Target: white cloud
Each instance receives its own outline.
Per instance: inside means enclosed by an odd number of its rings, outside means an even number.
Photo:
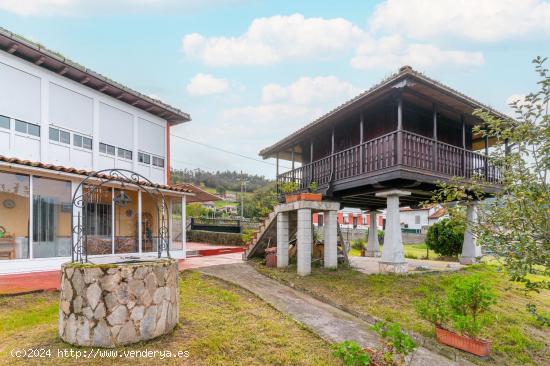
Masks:
[[[401,37],[397,35],[378,38],[380,39],[368,38],[356,48],[356,55],[349,61],[353,67],[359,69],[372,69],[376,68],[383,69],[394,69],[405,64],[410,65],[415,68],[426,68],[441,64],[448,66],[450,65],[465,66],[477,66],[483,64],[484,58],[482,52],[471,52],[455,50],[444,50],[432,44],[412,43],[408,43]]]
[[[315,103],[324,103],[338,100],[342,101],[358,94],[359,90],[349,83],[341,80],[334,76],[320,76],[316,77],[302,77],[286,87],[279,84],[269,84],[263,87],[262,92],[262,102],[267,103],[280,102],[282,101],[295,104],[304,105]]]
[[[550,31],[550,3],[543,0],[439,0],[435,1],[415,0],[386,0],[376,8],[369,21],[371,29],[375,31],[380,30],[387,32],[424,40],[431,40],[448,36],[477,41],[485,41],[489,42],[518,37],[538,32],[548,35]]]
[[[202,96],[209,95],[218,94],[226,92],[229,88],[229,82],[225,79],[221,78],[217,78],[209,74],[199,73],[192,78],[188,84],[186,88],[188,94],[194,96]]]
[[[166,11],[177,9],[189,11],[206,6],[238,1],[239,0],[115,0],[117,1],[109,0],[0,0],[0,10],[4,10],[22,16],[75,16],[120,13],[128,14],[128,12],[135,13]]]
[[[265,65],[277,63],[285,59],[302,59],[308,57],[317,56],[326,58],[332,56],[334,52],[349,49],[364,36],[364,31],[347,20],[340,18],[327,19],[321,18],[306,18],[300,14],[294,14],[289,16],[275,16],[255,19],[244,34],[236,37],[208,37],[195,33],[186,35],[182,41],[183,52],[188,56],[200,59],[208,65],[215,66],[242,65]]]

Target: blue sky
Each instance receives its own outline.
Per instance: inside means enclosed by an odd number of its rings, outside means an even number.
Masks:
[[[505,112],[509,111],[506,102],[534,90],[536,79],[530,60],[537,55],[550,56],[550,2],[542,0],[439,0],[333,1],[157,0],[0,0],[0,26],[39,42],[96,71],[146,94],[154,96],[191,114],[193,121],[173,129],[174,134],[241,154],[257,158],[258,151],[396,71],[400,65],[406,64],[468,95]],[[176,168],[229,169],[273,176],[275,169],[270,165],[224,153],[173,137],[172,166]]]

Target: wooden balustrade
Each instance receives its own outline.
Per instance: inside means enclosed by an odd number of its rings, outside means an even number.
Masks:
[[[306,190],[311,181],[315,181],[319,186],[328,185],[334,172],[334,180],[338,181],[386,169],[400,164],[407,167],[439,174],[443,177],[457,176],[466,178],[481,177],[488,182],[497,183],[501,180],[500,172],[497,167],[489,165],[488,158],[484,155],[467,150],[406,131],[395,131],[390,133],[349,148],[279,175],[277,179],[280,184],[293,181],[299,183],[299,190]],[[397,147],[399,140],[402,145]],[[398,157],[399,150],[402,155]],[[401,134],[400,139],[397,134]]]

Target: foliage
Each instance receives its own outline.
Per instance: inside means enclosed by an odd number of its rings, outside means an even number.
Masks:
[[[417,312],[420,317],[439,327],[442,327],[449,321],[450,317],[449,309],[448,309],[446,301],[443,297],[437,295],[430,291],[426,291],[426,297],[420,300],[415,303],[415,307]]]
[[[208,215],[208,213],[212,210],[209,210],[205,208],[199,203],[190,203],[186,205],[186,213],[187,217],[204,217]]]
[[[478,220],[467,223],[481,243],[505,266],[512,280],[524,283],[527,290],[538,290],[542,288],[550,288],[550,281],[532,281],[532,274],[550,276],[550,175],[550,117],[548,113],[550,98],[550,74],[545,65],[547,58],[538,57],[532,61],[539,78],[537,91],[531,93],[510,105],[515,113],[515,118],[499,118],[484,110],[478,110],[473,114],[484,122],[473,131],[496,141],[489,158],[490,163],[498,168],[502,177],[502,190],[495,195],[495,199],[479,205]],[[467,183],[454,180],[446,184],[441,184],[432,200],[443,202],[458,202],[457,207],[463,206],[469,202],[483,198],[483,183],[481,179],[473,179]]]
[[[318,186],[317,182],[313,181],[311,181],[308,186],[308,188],[309,192],[314,193],[317,191],[318,187]]]
[[[406,356],[414,352],[416,348],[416,345],[412,338],[406,333],[402,331],[400,325],[396,323],[386,322],[378,322],[371,327],[382,339],[382,346],[374,352],[380,358],[376,361],[384,365],[404,365],[406,361]]]
[[[377,234],[379,243],[382,244],[383,244],[384,240],[384,236],[385,234],[384,230],[377,230]],[[370,228],[366,230],[365,235],[365,239],[368,243],[369,232]]]
[[[433,250],[436,253],[443,256],[457,256],[461,253],[463,242],[465,227],[464,222],[451,217],[450,219],[444,219],[436,223],[429,227],[426,238],[426,243],[428,248]]]
[[[453,330],[473,338],[477,338],[485,326],[489,324],[490,320],[488,313],[492,305],[496,303],[496,297],[491,288],[486,284],[482,282],[478,276],[470,276],[456,279],[455,279],[448,290],[446,299],[431,292],[427,292],[425,298],[415,303],[415,307],[418,315],[422,318],[437,326],[445,328],[451,321]]]
[[[243,243],[247,243],[251,242],[255,231],[254,229],[243,229],[241,236],[242,238]]]
[[[270,183],[271,181],[262,176],[236,172],[237,171],[221,171],[211,172],[198,169],[186,169],[182,170],[171,170],[171,184],[186,183],[191,183],[199,186],[204,184],[207,187],[216,189],[218,193],[222,194],[226,191],[240,191],[242,180],[246,181],[247,190],[252,192]]]
[[[358,250],[365,249],[366,247],[366,243],[364,239],[358,239],[351,242],[351,248],[354,249]]]
[[[297,182],[293,181],[288,181],[290,182],[285,182],[281,184],[281,191],[285,193],[291,193],[297,191],[299,187],[299,185]]]
[[[354,341],[347,340],[333,345],[333,356],[339,358],[345,366],[366,366],[370,365],[370,358],[368,352],[363,349],[358,343]]]
[[[483,283],[479,277],[475,276],[471,276],[454,281],[448,293],[448,303],[453,321],[453,328],[461,334],[465,334],[473,338],[478,337],[482,328],[490,322],[487,313],[496,301],[495,295],[487,284]]]
[[[528,311],[535,319],[539,324],[545,326],[550,327],[550,314],[539,314],[535,305],[533,304],[527,304],[526,307]]]
[[[273,182],[263,187],[258,189],[253,193],[243,197],[244,207],[243,213],[245,218],[262,218],[268,216],[269,214],[277,203],[277,194],[275,188],[277,185]],[[237,208],[239,213],[241,209],[241,203],[239,200]]]

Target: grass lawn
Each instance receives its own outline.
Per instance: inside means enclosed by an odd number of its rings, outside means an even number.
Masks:
[[[417,316],[413,303],[423,297],[423,288],[432,291],[443,292],[456,277],[478,275],[484,281],[492,286],[498,297],[498,301],[492,311],[496,319],[487,329],[487,338],[493,340],[493,353],[488,360],[481,360],[473,356],[469,357],[473,362],[483,365],[550,365],[550,329],[538,325],[525,309],[526,303],[535,303],[540,311],[550,314],[550,290],[544,290],[540,293],[525,294],[517,284],[509,281],[506,274],[498,271],[499,267],[493,265],[483,264],[469,267],[456,273],[445,273],[404,275],[367,275],[351,269],[326,270],[322,268],[314,268],[311,276],[302,277],[297,275],[295,265],[283,270],[268,268],[258,263],[254,263],[260,272],[286,283],[292,283],[299,288],[305,288],[321,297],[328,298],[357,312],[399,323],[405,328],[429,337],[435,337],[433,327],[427,322]]]
[[[146,343],[117,349],[119,353],[123,350],[152,350],[189,351],[189,358],[184,361],[178,358],[166,359],[135,358],[75,359],[66,358],[16,359],[10,356],[11,349],[50,349],[55,357],[58,349],[86,350],[65,345],[57,336],[58,293],[42,293],[0,298],[0,365],[25,364],[49,365],[68,364],[113,365],[118,364],[153,365],[157,364],[218,365],[338,365],[339,361],[332,357],[329,344],[280,313],[250,293],[240,288],[195,272],[186,271],[181,274],[180,295],[180,324],[173,333]]]
[[[421,243],[419,244],[405,244],[404,249],[405,257],[413,259],[426,259],[426,250],[427,248],[425,243]],[[440,256],[431,250],[429,250],[429,260],[437,260]],[[360,256],[360,250],[352,248],[349,253],[350,256]],[[383,245],[380,249],[382,250]]]

